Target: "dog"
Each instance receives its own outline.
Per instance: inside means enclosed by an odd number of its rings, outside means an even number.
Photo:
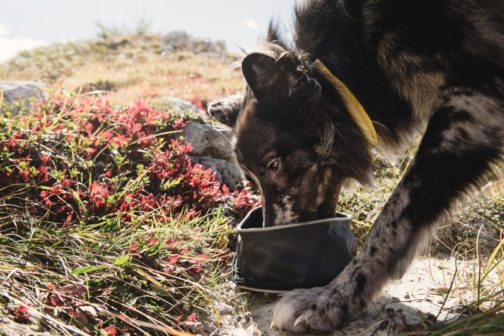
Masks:
[[[362,250],[328,286],[290,292],[277,303],[273,312],[272,327],[300,334],[311,331],[328,332],[336,329],[363,310],[390,279],[402,276],[418,250],[432,234],[438,221],[452,209],[458,198],[480,185],[483,175],[502,163],[504,151],[504,2],[496,0],[314,0],[298,4],[295,10],[295,31],[292,39],[284,39],[275,25],[271,23],[266,42],[242,59],[241,66],[246,85],[244,94],[221,99],[209,104],[209,112],[219,120],[233,128],[236,139],[236,155],[242,169],[259,188],[262,195],[265,226],[330,217],[334,215],[340,189],[345,180],[353,179],[365,184],[370,182],[373,148],[395,150],[412,139],[412,133],[423,132],[418,151],[403,177],[375,222]]]

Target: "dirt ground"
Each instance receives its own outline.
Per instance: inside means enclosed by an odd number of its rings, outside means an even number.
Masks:
[[[374,304],[369,307],[367,312],[347,325],[343,330],[333,332],[333,336],[347,335],[364,336],[374,335],[378,336],[389,335],[395,335],[401,332],[425,331],[429,325],[457,318],[462,312],[463,305],[475,301],[477,297],[477,287],[472,285],[478,277],[479,263],[475,260],[458,260],[453,257],[440,259],[428,257],[422,257],[416,259],[402,279],[389,283],[381,295]],[[222,331],[222,335],[244,336],[248,335],[259,336],[286,336],[287,334],[270,329],[271,313],[275,300],[273,296],[266,297],[261,294],[253,294],[255,303],[250,313],[234,318],[226,328]],[[492,271],[485,281],[485,288],[502,288],[504,284],[500,282],[496,271]]]

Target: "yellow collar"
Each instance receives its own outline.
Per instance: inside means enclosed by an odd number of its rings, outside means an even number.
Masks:
[[[341,95],[343,102],[353,119],[359,127],[370,145],[375,146],[378,140],[376,131],[369,116],[362,105],[346,85],[338,78],[318,59],[314,63],[315,68],[328,80],[339,93]]]

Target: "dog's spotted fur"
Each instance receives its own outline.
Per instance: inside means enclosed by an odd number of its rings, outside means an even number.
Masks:
[[[298,220],[299,216],[293,210],[293,203],[290,196],[285,196],[280,203],[273,204],[274,212],[274,225],[282,225],[287,224],[294,223]]]
[[[282,298],[274,309],[272,326],[298,333],[333,330],[346,320],[362,311],[389,279],[402,276],[417,251],[430,237],[436,223],[466,191],[475,186],[493,164],[502,164],[504,137],[504,1],[495,0],[311,0],[297,7],[294,46],[283,42],[274,28],[270,29],[267,43],[258,51],[247,55],[242,62],[242,70],[247,83],[246,94],[210,105],[209,111],[234,129],[236,136],[236,154],[244,170],[254,177],[263,195],[265,225],[277,225],[294,220],[301,221],[333,216],[340,187],[346,179],[356,179],[366,184],[372,167],[369,145],[358,127],[347,112],[339,94],[311,64],[318,58],[348,86],[368,112],[379,134],[379,147],[396,148],[418,130],[425,130],[415,158],[374,224],[364,248],[335,280],[325,287],[291,292]]]

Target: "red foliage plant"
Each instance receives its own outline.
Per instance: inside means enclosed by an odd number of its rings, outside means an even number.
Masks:
[[[183,142],[180,137],[180,131],[185,125],[185,121],[168,113],[154,109],[140,101],[125,109],[115,108],[102,98],[88,98],[68,99],[60,97],[52,97],[37,104],[30,115],[14,118],[0,116],[0,188],[8,188],[22,184],[29,186],[27,193],[32,202],[28,207],[32,213],[43,213],[51,220],[64,225],[112,214],[116,214],[123,221],[132,220],[133,215],[156,208],[160,212],[159,220],[166,220],[176,216],[191,219],[215,207],[230,193],[228,188],[218,182],[213,171],[191,161],[188,155],[192,146]],[[252,206],[253,202],[247,201],[247,191],[235,192],[236,200],[234,206],[240,209]]]

